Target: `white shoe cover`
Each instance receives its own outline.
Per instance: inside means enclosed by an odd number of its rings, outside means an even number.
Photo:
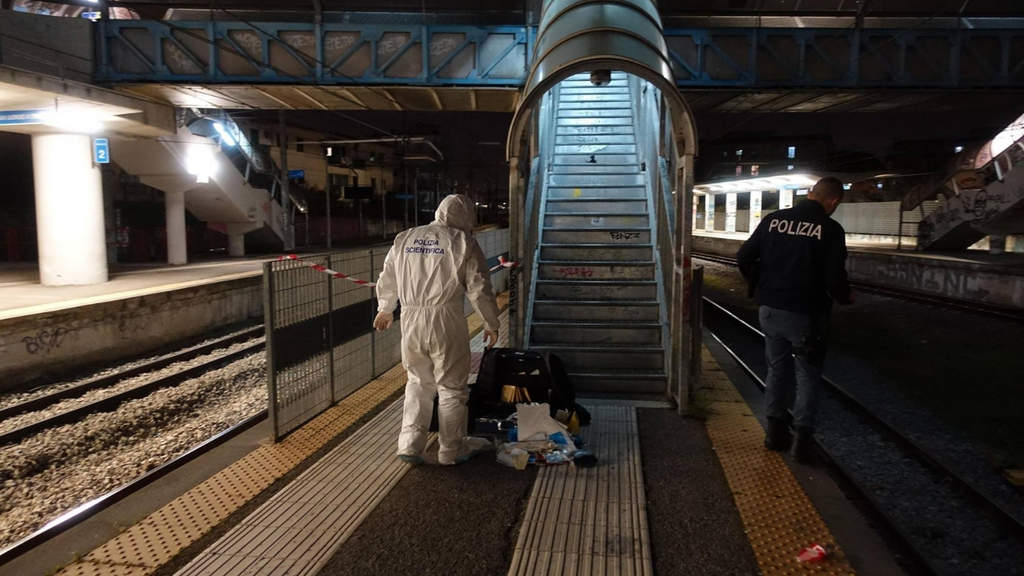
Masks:
[[[453,465],[465,462],[478,454],[492,450],[494,447],[492,442],[485,438],[468,436],[462,438],[462,444],[455,458],[449,459],[439,457],[438,462],[442,465]]]

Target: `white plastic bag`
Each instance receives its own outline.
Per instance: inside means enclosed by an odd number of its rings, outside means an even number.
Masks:
[[[567,427],[550,417],[550,405],[546,403],[533,403],[531,404],[517,404],[518,440],[523,441],[547,439],[549,435],[565,431]]]

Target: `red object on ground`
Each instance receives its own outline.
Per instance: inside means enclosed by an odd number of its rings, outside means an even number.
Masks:
[[[797,557],[797,562],[802,563],[818,563],[823,561],[827,557],[828,553],[823,545],[815,543],[801,551]]]

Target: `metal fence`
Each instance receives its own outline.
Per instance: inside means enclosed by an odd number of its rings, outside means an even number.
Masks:
[[[378,247],[265,263],[263,281],[269,412],[275,441],[401,362],[401,309],[396,310],[393,328],[381,333],[373,331],[372,323],[377,307],[374,289],[330,275],[316,268],[327,268],[353,278],[375,281],[380,275],[389,246]],[[508,229],[495,229],[475,234],[492,266],[508,250]],[[491,274],[496,293],[506,289],[508,271],[503,269]]]
[[[401,322],[397,311],[395,327],[379,335],[371,329],[376,307],[373,289],[327,274],[313,267],[325,267],[352,277],[369,280],[378,276],[387,253],[387,246],[314,257],[266,263],[264,269],[264,291],[269,409],[275,441],[394,365],[400,354]]]

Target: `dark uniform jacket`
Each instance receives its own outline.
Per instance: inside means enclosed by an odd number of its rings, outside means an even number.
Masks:
[[[850,304],[850,289],[845,268],[846,255],[845,233],[841,225],[826,214],[824,207],[816,201],[806,200],[792,208],[774,212],[765,218],[739,250],[737,257],[741,272],[761,305],[808,314],[820,314],[829,312],[833,299],[843,304]]]

